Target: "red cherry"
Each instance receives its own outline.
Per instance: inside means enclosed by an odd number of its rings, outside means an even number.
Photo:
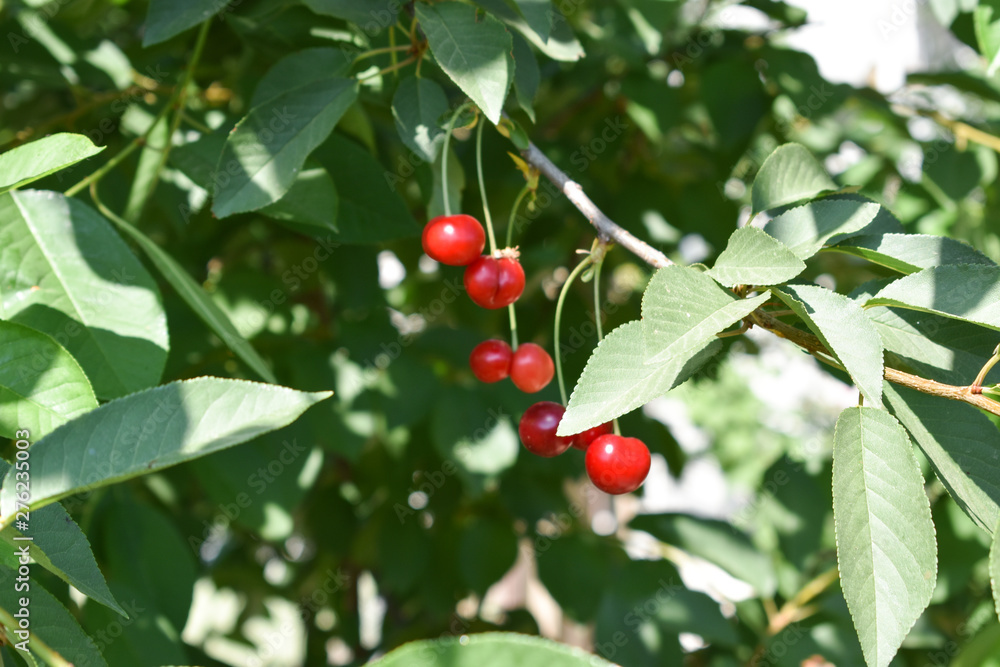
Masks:
[[[441,263],[453,266],[466,266],[475,261],[481,254],[485,246],[485,234],[482,226],[476,218],[463,214],[447,216],[438,216],[429,221],[422,231],[422,245],[425,253],[433,259]]]
[[[484,254],[467,267],[464,276],[464,285],[472,301],[483,308],[492,309],[502,308],[513,303],[520,297],[525,285],[525,277],[524,272],[516,256],[505,256],[497,258]]]
[[[505,341],[492,339],[481,342],[475,347],[469,357],[469,364],[475,376],[482,382],[491,383],[502,380],[509,375],[513,353],[510,346]]]
[[[641,486],[649,472],[651,461],[649,450],[643,442],[636,438],[608,434],[601,436],[594,440],[586,451],[585,466],[589,477],[596,487],[607,493],[615,495],[629,493]]]
[[[607,422],[582,432],[574,436],[573,447],[581,450],[586,451],[592,442],[600,436],[612,433],[613,427],[611,422]]]
[[[527,393],[534,393],[540,391],[552,380],[554,373],[554,366],[552,358],[543,348],[533,343],[523,343],[513,354],[509,372],[512,382],[521,390]]]
[[[569,448],[573,440],[572,436],[564,437],[556,436],[557,427],[565,411],[564,407],[560,404],[548,401],[534,403],[521,417],[518,430],[521,441],[528,450],[535,454],[545,457],[553,457],[561,454]]]

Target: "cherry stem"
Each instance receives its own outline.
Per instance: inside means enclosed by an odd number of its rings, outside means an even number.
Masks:
[[[447,176],[448,168],[450,140],[458,117],[472,103],[466,102],[457,108],[447,124],[445,136],[442,150],[441,185],[444,203],[444,211],[445,215],[451,215],[450,199],[448,191],[448,180]]]
[[[978,394],[982,392],[982,385],[989,371],[998,363],[1000,363],[1000,344],[994,351],[993,356],[989,359],[981,370],[971,386],[971,392]]]
[[[506,247],[512,247],[513,238],[513,234],[516,218],[522,202],[524,198],[531,190],[530,185],[526,183],[516,198],[511,210],[506,231]]]
[[[495,254],[497,250],[497,246],[490,213],[488,205],[483,171],[482,144],[483,129],[486,124],[481,118],[477,129],[476,146],[476,161],[478,181],[484,215],[484,219],[490,243],[491,254]]]
[[[362,77],[358,77],[359,82],[365,81],[400,69],[418,60],[418,56],[412,55],[404,60]]]
[[[412,48],[412,45],[406,44],[408,45],[395,45],[374,49],[361,53],[355,58],[355,62],[366,58],[389,53],[394,54],[399,51],[404,51]],[[394,32],[390,36],[391,41],[394,41]]]
[[[579,274],[593,262],[592,256],[587,255],[568,276],[561,289],[558,298],[555,313],[555,335],[554,340],[555,366],[562,403],[565,407],[568,401],[562,369],[560,335],[561,317],[565,299],[570,287]]]

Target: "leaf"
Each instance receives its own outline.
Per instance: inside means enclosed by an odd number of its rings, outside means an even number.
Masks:
[[[317,14],[322,14],[344,19],[354,23],[371,37],[383,29],[392,25],[396,22],[398,14],[403,5],[397,0],[303,0],[303,4]]]
[[[898,420],[904,425],[930,462],[938,477],[958,504],[976,525],[988,532],[993,531],[1000,517],[1000,458],[997,454],[1000,437],[994,424],[983,414],[971,406],[887,383],[884,389],[885,397]]]
[[[665,513],[638,516],[629,523],[630,528],[647,532],[662,542],[673,545],[717,565],[734,576],[752,585],[760,596],[767,597],[774,595],[777,584],[777,577],[770,557],[759,551],[754,547],[749,537],[727,522],[701,518],[684,514]]]
[[[397,130],[404,144],[426,162],[434,162],[446,134],[437,121],[448,111],[448,102],[443,90],[436,82],[426,78],[408,77],[399,84],[392,101],[392,110]]]
[[[157,384],[160,379],[169,349],[166,319],[157,284],[108,222],[83,202],[53,192],[37,191],[16,191],[0,195],[0,315],[48,334],[72,353],[87,374],[98,397],[112,398]]]
[[[0,154],[0,193],[20,187],[84,160],[103,151],[106,147],[94,145],[88,137],[79,134],[57,133],[28,143]]]
[[[15,322],[0,321],[0,436],[14,439],[16,430],[27,430],[34,439],[41,437],[66,421],[97,407],[97,401],[87,377],[75,359],[50,336]]]
[[[736,230],[730,237],[727,247],[719,256],[713,268],[706,273],[720,283],[728,287],[739,285],[775,285],[783,283],[799,275],[806,267],[805,263],[781,243],[760,229],[748,226]]]
[[[389,172],[360,145],[335,133],[329,140],[314,153],[313,158],[327,169],[336,184],[340,199],[338,218],[339,234],[335,237],[338,241],[349,244],[374,243],[416,236],[420,229],[399,193],[393,190],[387,182]]]
[[[779,147],[766,158],[753,182],[751,197],[753,214],[812,198],[821,193],[838,189],[836,183],[830,179],[825,169],[805,147],[799,144],[789,143]]]
[[[331,77],[319,80],[296,81],[282,92],[250,110],[228,136],[217,167],[214,194],[213,213],[220,218],[261,208],[278,200],[287,192],[310,153],[327,139],[341,117],[357,97],[358,85],[354,79]]]
[[[296,177],[287,193],[274,203],[259,210],[261,214],[279,221],[297,223],[294,227],[310,235],[338,231],[337,220],[339,205],[338,192],[331,176],[325,169],[308,159]]]
[[[331,392],[306,393],[272,385],[207,377],[169,383],[112,401],[78,418],[35,443],[31,449],[31,496],[29,508],[35,510],[67,496],[166,468],[248,440],[291,423],[312,405],[330,396]],[[7,516],[14,508],[14,477],[8,473],[0,495],[0,514]]]
[[[623,324],[611,332],[594,350],[573,392],[557,431],[558,436],[572,435],[620,416],[666,393],[689,378],[720,350],[722,344],[712,334],[698,346],[686,349],[684,355],[665,359],[657,363],[646,363],[644,359],[644,346],[643,321],[634,321]]]
[[[290,91],[303,88],[338,77],[343,78],[347,77],[356,54],[343,49],[326,47],[313,47],[296,51],[280,59],[268,70],[257,84],[248,107],[253,108],[270,102],[286,94]]]
[[[883,305],[900,307],[949,317],[1000,330],[1000,266],[978,264],[974,265],[942,266],[928,268],[893,281],[865,303],[866,308]]]
[[[936,580],[937,561],[934,527],[920,469],[905,431],[893,417],[883,410],[871,407],[856,407],[843,410],[835,427],[833,469],[834,513],[841,584],[867,663],[874,667],[885,667],[891,660],[916,620],[930,602]]]
[[[516,633],[502,633],[494,632],[445,637],[441,639],[416,641],[408,643],[372,663],[370,667],[410,667],[414,665],[447,665],[451,667],[483,667],[487,665],[516,665],[520,667],[613,667],[610,663],[586,651],[539,637]]]
[[[514,0],[518,10],[532,30],[542,41],[547,41],[552,27],[553,17],[556,12],[551,0]]]
[[[995,74],[1000,63],[1000,11],[1000,7],[991,2],[982,2],[973,11],[973,23],[976,38],[980,51],[988,63],[986,76],[991,77]]]
[[[230,349],[261,377],[271,383],[276,382],[274,375],[256,351],[239,333],[228,317],[183,268],[167,253],[144,234],[119,217],[111,214],[111,218],[118,227],[132,238],[192,310],[221,340]]]
[[[516,33],[512,35],[513,48],[512,52],[515,64],[514,88],[519,105],[532,121],[535,122],[534,102],[540,83],[541,75],[537,60],[529,45],[521,35]]]
[[[83,630],[74,616],[48,591],[36,580],[29,581],[30,591],[16,591],[18,573],[4,566],[0,566],[0,607],[8,614],[13,615],[21,609],[20,599],[28,594],[29,603],[30,636],[42,641],[52,650],[62,656],[71,656],[75,665],[92,665],[96,667],[107,667],[107,664],[93,641]],[[45,664],[53,664],[46,661],[41,661]]]
[[[11,526],[0,533],[0,538],[14,549],[28,544],[31,557],[39,565],[48,570],[92,599],[125,616],[126,612],[114,598],[96,562],[87,537],[60,504],[56,503],[30,513],[30,542],[20,541],[15,538],[25,535]]]
[[[819,286],[791,285],[774,291],[803,321],[844,366],[859,389],[868,401],[878,407],[882,407],[882,390],[884,370],[882,342],[877,330],[860,305],[848,297]]]
[[[688,354],[688,350],[700,349],[704,343],[729,326],[741,320],[769,299],[769,292],[747,299],[740,299],[720,286],[709,276],[693,268],[672,265],[656,271],[645,290],[642,303],[644,350],[644,362],[649,364]]]
[[[472,591],[482,595],[508,571],[513,567],[518,556],[518,537],[509,521],[481,517],[465,526],[458,539],[458,557],[459,567],[464,580]]]
[[[430,49],[441,68],[476,104],[493,124],[498,123],[504,102],[513,79],[514,67],[510,53],[513,47],[510,35],[501,23],[490,15],[479,16],[475,8],[456,2],[444,2],[431,6],[420,3],[416,5],[416,15],[427,38]]]
[[[535,31],[525,18],[523,13],[512,8],[510,4],[504,0],[476,0],[476,3],[520,33],[548,57],[556,61],[571,62],[584,58],[584,49],[574,35],[567,19],[552,5],[551,26],[548,36],[544,38]]]
[[[880,208],[877,203],[848,199],[828,199],[807,204],[791,209],[769,221],[763,230],[786,245],[800,259],[805,260],[816,254],[832,237],[850,233],[862,229],[876,218]]]
[[[205,21],[209,20],[229,4],[228,0],[150,0],[147,16],[145,33],[143,37],[143,46],[147,47],[167,40]]]
[[[1000,617],[1000,524],[994,528],[989,554],[989,572],[994,601],[994,610],[998,617]]]
[[[841,252],[863,258],[869,261],[906,274],[941,265],[970,264],[996,265],[990,259],[966,243],[947,237],[917,234],[886,234],[879,236],[857,236],[830,247],[826,250]]]

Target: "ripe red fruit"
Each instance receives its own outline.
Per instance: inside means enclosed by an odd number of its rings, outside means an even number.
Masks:
[[[453,266],[466,266],[475,261],[481,254],[485,246],[485,234],[482,226],[476,218],[463,214],[446,216],[438,216],[429,221],[422,231],[422,245],[425,253],[436,261]]]
[[[554,373],[554,366],[552,358],[543,348],[533,343],[524,343],[513,353],[509,373],[512,381],[518,388],[527,393],[534,393],[540,391],[552,380]]]
[[[482,382],[491,383],[502,380],[509,375],[513,353],[510,346],[505,341],[492,339],[481,342],[475,347],[469,357],[469,364],[475,376]]]
[[[643,442],[636,438],[608,434],[599,437],[592,442],[586,453],[585,466],[589,477],[596,487],[607,493],[615,495],[629,493],[641,486],[649,472],[651,460],[649,450]]]
[[[574,436],[573,447],[581,450],[586,451],[592,442],[600,436],[612,433],[613,427],[611,422],[607,422],[582,432]]]
[[[556,436],[557,427],[565,411],[564,407],[560,404],[548,401],[537,402],[529,408],[521,418],[518,430],[521,441],[528,450],[535,454],[545,457],[553,457],[563,453],[569,448],[573,440],[572,436],[564,437]]]
[[[520,297],[525,285],[524,271],[516,257],[516,251],[504,251],[505,255],[499,258],[487,255],[481,256],[466,268],[464,276],[464,285],[472,301],[483,308],[494,309],[502,308],[513,303]]]

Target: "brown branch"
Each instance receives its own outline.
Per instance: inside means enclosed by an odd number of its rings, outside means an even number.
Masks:
[[[529,143],[528,147],[520,152],[521,156],[530,164],[535,167],[563,192],[570,201],[588,220],[596,228],[600,235],[626,248],[641,259],[652,266],[659,268],[674,264],[663,253],[644,242],[614,222],[603,213],[583,191],[580,185],[572,180],[543,154],[533,143]]]
[[[936,382],[889,367],[884,368],[884,378],[891,382],[914,389],[923,393],[964,402],[1000,417],[1000,403],[980,394],[975,394],[970,386],[962,387]],[[754,323],[789,341],[811,352],[832,356],[822,343],[816,336],[778,320],[768,313],[758,310],[751,314]]]
[[[586,195],[579,184],[573,181],[533,144],[529,142],[528,147],[520,151],[521,156],[530,164],[535,167],[563,192],[574,206],[584,214],[600,235],[626,248],[650,265],[659,268],[673,264],[663,253],[640,240],[607,217]],[[884,377],[891,382],[928,394],[964,402],[1000,417],[1000,403],[980,394],[973,393],[973,388],[949,385],[922,378],[887,366],[884,370]],[[825,363],[832,363],[818,354],[833,357],[816,336],[785,323],[763,310],[758,310],[748,316],[754,323],[808,351]]]

